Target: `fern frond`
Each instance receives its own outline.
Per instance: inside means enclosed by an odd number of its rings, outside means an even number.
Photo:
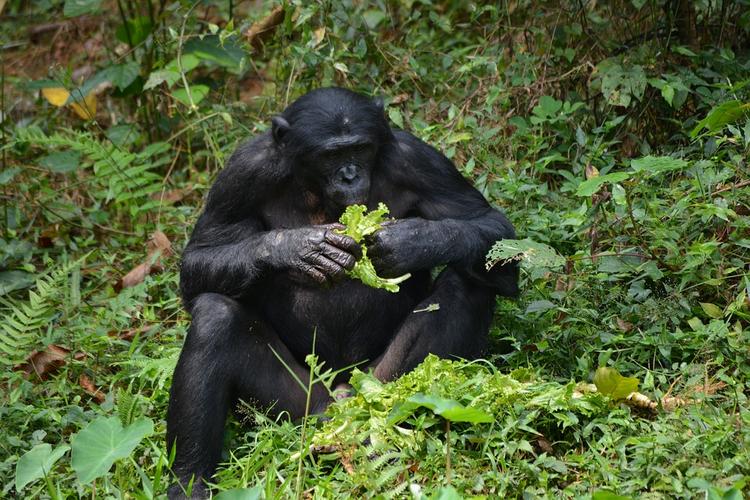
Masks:
[[[36,280],[35,289],[29,291],[27,300],[10,299],[5,297],[0,297],[0,315],[4,317],[0,325],[0,350],[4,355],[0,357],[0,363],[6,365],[15,365],[25,360],[30,351],[41,347],[40,342],[43,333],[54,320],[58,313],[57,306],[67,284],[68,278],[73,269],[80,265],[83,259],[61,265]]]
[[[68,130],[47,135],[37,127],[17,129],[15,142],[27,142],[39,147],[48,148],[64,148],[80,153],[92,162],[94,175],[90,182],[96,186],[92,191],[93,197],[106,203],[114,202],[120,205],[138,207],[139,203],[132,203],[133,199],[144,200],[161,189],[161,177],[153,171],[168,159],[161,156],[170,149],[167,143],[159,143],[150,146],[140,153],[129,152],[113,144],[100,141],[93,137],[90,133]]]
[[[121,364],[132,367],[138,370],[134,377],[143,379],[151,383],[155,383],[157,387],[161,389],[165,386],[167,379],[172,376],[180,353],[180,347],[170,349],[162,358],[152,358],[144,356],[129,360]]]
[[[137,396],[130,392],[129,387],[127,390],[121,389],[118,391],[116,401],[116,410],[122,424],[125,426],[129,425],[134,420],[138,402]]]

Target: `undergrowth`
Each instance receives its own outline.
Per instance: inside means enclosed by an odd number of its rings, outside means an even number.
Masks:
[[[490,259],[515,258],[522,260],[522,296],[516,301],[498,300],[488,359],[471,362],[430,358],[413,372],[387,385],[360,371],[353,378],[354,396],[329,408],[325,420],[275,421],[248,407],[227,428],[224,464],[215,479],[217,491],[253,498],[458,498],[462,497],[737,498],[748,492],[750,473],[750,267],[750,119],[750,8],[746,1],[474,2],[389,0],[380,2],[161,2],[52,0],[43,2],[0,1],[2,56],[0,210],[0,362],[3,366],[0,449],[1,497],[163,497],[171,480],[164,422],[170,378],[188,322],[178,295],[178,259],[213,178],[240,140],[269,129],[270,117],[308,89],[333,84],[384,97],[389,120],[439,148],[517,226],[520,240],[494,249]],[[638,391],[658,404],[646,409],[586,388],[598,367],[610,367],[639,381]],[[98,450],[98,435],[112,444]]]

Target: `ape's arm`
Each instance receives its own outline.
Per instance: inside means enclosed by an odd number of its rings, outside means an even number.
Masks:
[[[333,231],[331,226],[317,226],[288,229],[267,228],[260,217],[265,198],[287,180],[283,174],[284,170],[273,157],[273,149],[265,135],[239,147],[219,176],[210,191],[205,210],[199,219],[184,253],[181,266],[180,285],[183,298],[189,307],[194,297],[205,292],[213,292],[236,298],[245,295],[270,272],[288,272],[304,282],[323,284],[342,276],[353,267],[360,250],[354,240]]]
[[[370,252],[376,265],[391,274],[449,264],[479,283],[496,289],[500,295],[517,296],[518,269],[515,264],[496,266],[489,272],[484,269],[485,257],[495,240],[515,238],[513,226],[501,212],[492,208],[480,193],[458,172],[450,161],[433,148],[406,132],[396,132],[400,168],[394,173],[396,182],[412,193],[417,201],[413,211],[419,216],[397,222],[376,234],[374,238],[374,248]]]

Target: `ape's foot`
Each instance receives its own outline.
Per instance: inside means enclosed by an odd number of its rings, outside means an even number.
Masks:
[[[188,491],[187,485],[182,486],[178,483],[173,484],[168,491],[168,496],[169,500],[199,500],[208,499],[210,496],[210,491],[202,480],[198,479],[193,484],[189,495],[185,493]]]
[[[354,396],[355,392],[352,386],[346,383],[343,383],[336,386],[333,392],[333,397],[334,401],[340,401]]]

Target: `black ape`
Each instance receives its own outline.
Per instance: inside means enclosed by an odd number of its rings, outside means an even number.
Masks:
[[[488,273],[484,268],[484,256],[495,240],[514,237],[514,229],[502,213],[493,209],[442,154],[407,132],[389,128],[381,103],[344,89],[326,88],[307,93],[272,120],[272,130],[240,146],[217,178],[182,259],[181,292],[193,319],[174,376],[168,411],[168,443],[177,447],[174,469],[185,485],[195,475],[195,496],[206,494],[201,478],[210,478],[220,457],[225,418],[238,399],[289,413],[293,419],[304,414],[305,393],[271,351],[272,347],[303,381],[309,377],[304,361],[317,331],[316,351],[326,367],[337,369],[360,362],[382,380],[389,380],[415,367],[428,354],[474,358],[481,354],[486,339],[496,295],[514,296],[517,292],[517,267],[500,265]],[[380,275],[391,276],[412,273],[397,295],[345,278],[361,251],[355,241],[334,231],[337,219],[347,205],[358,203],[373,208],[385,201],[395,220],[373,236],[367,251]],[[332,399],[324,386],[315,386],[312,395],[313,410],[321,412]],[[438,311],[413,313],[435,302],[441,306]],[[430,269],[447,265],[434,281]],[[170,496],[181,495],[176,484]]]

